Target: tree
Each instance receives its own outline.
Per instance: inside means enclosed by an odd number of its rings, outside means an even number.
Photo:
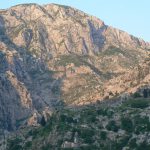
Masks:
[[[132,132],[133,128],[133,124],[131,119],[127,118],[123,118],[125,117],[121,118],[121,128],[126,131],[128,132]]]
[[[44,116],[42,116],[40,124],[43,126],[47,125],[46,124],[46,121]]]
[[[148,91],[149,90],[145,89],[144,88],[143,93],[144,98],[147,98],[148,96]]]

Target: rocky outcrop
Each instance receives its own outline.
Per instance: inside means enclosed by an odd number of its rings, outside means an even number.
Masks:
[[[108,98],[109,93],[129,91],[149,81],[149,65],[140,70],[142,74],[139,81],[133,73],[137,74],[137,67],[141,64],[143,60],[147,59],[147,53],[149,52],[150,44],[143,41],[125,32],[106,25],[101,20],[71,7],[52,4],[42,6],[35,4],[24,4],[12,7],[6,10],[0,10],[0,127],[9,130],[13,130],[19,127],[23,123],[30,124],[36,124],[36,118],[34,114],[35,111],[42,116],[48,108],[57,109],[66,105],[81,105],[103,99],[107,97]],[[130,82],[125,82],[127,78]],[[134,84],[131,89],[130,84]]]

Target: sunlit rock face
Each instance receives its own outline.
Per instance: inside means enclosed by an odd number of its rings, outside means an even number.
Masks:
[[[66,105],[82,105],[111,97],[110,93],[114,93],[131,92],[137,88],[149,82],[149,54],[150,44],[130,35],[127,33],[106,25],[101,20],[71,7],[52,4],[42,6],[35,4],[25,4],[12,7],[6,10],[0,10],[0,128],[9,130],[13,130],[24,124],[28,124],[28,118],[32,119],[36,111],[36,115],[41,117],[45,109],[50,112],[56,107],[60,108]],[[29,121],[31,123],[36,121]]]

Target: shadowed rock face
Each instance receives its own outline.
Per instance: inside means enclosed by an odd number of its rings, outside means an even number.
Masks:
[[[13,130],[30,117],[36,113],[42,115],[43,111],[65,105],[81,105],[108,97],[110,92],[114,94],[131,91],[149,81],[149,59],[148,55],[150,47],[150,44],[143,41],[124,32],[109,26],[105,25],[103,21],[71,7],[53,4],[41,6],[36,4],[25,4],[12,7],[6,10],[0,10],[0,127],[9,130]],[[147,62],[143,62],[146,58]],[[140,67],[143,69],[138,69]]]

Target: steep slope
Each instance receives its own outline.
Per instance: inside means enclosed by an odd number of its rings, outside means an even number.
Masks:
[[[105,92],[107,91],[111,91],[114,95],[116,90],[119,93],[117,94],[125,92],[132,93],[136,92],[138,88],[146,86],[150,86],[150,57],[148,56],[143,62],[138,64],[133,70],[130,70],[124,74],[121,75],[116,78],[112,79],[108,82],[106,83],[105,88]]]
[[[36,115],[37,122],[46,114],[50,114],[53,109],[57,107],[61,107],[65,105],[81,105],[111,97],[110,93],[120,93],[132,90],[128,85],[128,89],[124,84],[128,75],[133,73],[137,70],[137,66],[147,58],[150,48],[150,44],[143,41],[115,28],[105,25],[103,21],[71,7],[53,4],[42,6],[35,4],[25,4],[21,5],[15,6],[5,10],[0,10],[0,88],[0,115],[0,126],[2,129],[13,130],[20,126],[20,124],[32,124],[32,118]],[[132,88],[136,88],[137,86],[145,83],[140,83],[146,78],[142,76],[141,82],[136,84]],[[129,84],[133,81],[133,76],[131,74]],[[149,75],[149,63],[147,66],[148,70],[145,75]],[[116,79],[119,80],[120,84],[116,83]],[[30,117],[31,117],[29,122],[25,121]],[[110,89],[108,84],[112,84]]]

